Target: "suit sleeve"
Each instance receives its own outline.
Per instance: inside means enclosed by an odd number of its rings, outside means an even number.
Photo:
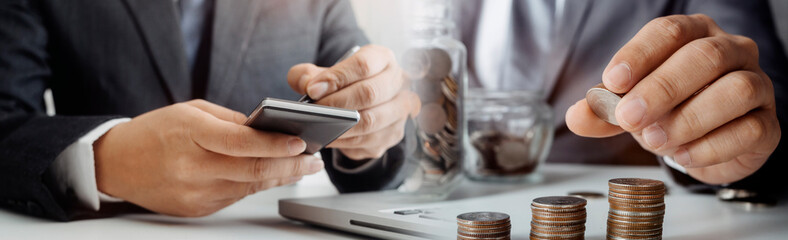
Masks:
[[[788,126],[788,89],[786,89],[788,82],[788,61],[785,54],[785,49],[778,37],[770,7],[769,2],[764,0],[742,1],[733,0],[715,1],[702,0],[704,1],[691,1],[686,4],[686,14],[702,13],[711,16],[722,29],[728,33],[742,35],[753,39],[759,47],[759,62],[761,67],[771,79],[775,93],[778,118],[780,122],[782,137],[776,150],[759,170],[747,178],[731,184],[729,187],[755,190],[760,193],[770,195],[780,195],[787,192],[788,185],[778,184],[786,181],[786,171],[788,171],[788,161],[785,161],[788,156],[785,130]]]
[[[335,149],[325,149],[320,152],[326,164],[325,168],[332,182],[341,193],[369,191],[397,188],[403,181],[413,163],[407,162],[404,153],[405,139],[401,143],[391,148],[379,159],[370,159],[363,161],[356,161],[348,158]],[[361,29],[357,26],[352,9],[348,1],[323,1],[325,8],[321,31],[321,39],[316,64],[320,66],[331,66],[349,49],[356,45],[361,46],[369,43]]]
[[[51,73],[48,64],[47,43],[48,35],[41,16],[36,11],[35,1],[21,0],[9,0],[0,2],[0,184],[0,206],[10,210],[37,216],[60,220],[72,219],[88,211],[79,208],[72,191],[60,192],[48,171],[54,160],[64,149],[90,130],[114,116],[93,116],[87,117],[57,116],[51,117],[44,114],[43,92],[47,88]]]

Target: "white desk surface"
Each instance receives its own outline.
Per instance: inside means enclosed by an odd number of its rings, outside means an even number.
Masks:
[[[64,223],[35,218],[0,210],[0,239],[215,239],[357,239],[366,237],[305,225],[282,218],[278,213],[277,200],[281,198],[324,196],[337,194],[324,172],[306,178],[296,185],[278,188],[258,193],[208,217],[192,219],[171,217],[152,214],[137,214],[105,219],[85,220]],[[667,209],[665,218],[664,239],[788,239],[788,205],[784,201],[776,207],[762,208],[749,208],[742,204],[721,202],[711,195],[691,194],[670,182],[664,171],[655,167],[622,167],[567,165],[546,165],[543,169],[546,184],[519,186],[503,186],[503,188],[526,188],[530,191],[537,191],[552,195],[570,191],[582,190],[605,191],[608,178],[628,176],[638,176],[660,179],[669,184],[670,193],[666,198]],[[607,208],[606,198],[589,201],[588,210],[587,239],[603,239],[604,225]],[[513,220],[513,239],[527,239],[528,219]],[[464,187],[480,185],[466,181]],[[522,208],[527,208],[529,202],[524,202]]]

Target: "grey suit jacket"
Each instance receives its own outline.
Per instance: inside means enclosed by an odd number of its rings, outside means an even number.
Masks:
[[[95,215],[76,206],[73,192],[60,193],[47,172],[51,163],[63,149],[87,132],[108,119],[124,116],[131,117],[171,104],[192,99],[192,89],[175,6],[171,0],[111,0],[105,1],[83,0],[9,0],[0,2],[0,184],[0,206],[33,215],[63,220]],[[299,97],[288,85],[286,75],[290,67],[299,63],[311,62],[323,66],[329,66],[354,45],[363,45],[368,42],[356,24],[349,3],[341,0],[216,0],[208,82],[205,100],[248,114],[264,96],[295,100]],[[46,88],[52,88],[57,116],[45,117],[42,94]],[[331,158],[331,151],[326,151],[326,158]],[[111,208],[110,203],[101,207]]]
[[[582,0],[578,1],[566,1],[563,17],[558,24],[557,38],[549,57],[544,79],[549,103],[553,107],[555,119],[555,141],[548,158],[549,162],[591,163],[600,164],[630,164],[642,165],[657,164],[657,158],[640,147],[628,133],[614,137],[598,139],[580,137],[570,132],[566,126],[564,116],[568,107],[584,97],[589,88],[601,82],[602,72],[614,54],[648,22],[657,17],[675,14],[690,14],[701,13],[711,16],[726,32],[747,36],[756,41],[759,46],[761,67],[770,76],[774,86],[782,129],[786,129],[788,94],[788,64],[781,43],[776,34],[768,2],[759,0],[738,1],[734,0],[659,0],[639,1],[617,0]],[[762,169],[751,177],[737,183],[750,188],[775,187],[769,181],[784,182],[784,177],[779,176],[788,169],[785,159],[786,145],[784,139],[777,150]],[[482,1],[454,1],[460,6],[455,13],[462,40],[469,48],[469,64],[473,64],[473,52]],[[526,5],[519,1],[515,1],[512,14],[515,28],[513,55],[529,53],[517,46],[517,41],[527,41],[519,37],[527,34],[528,18],[524,16]],[[471,70],[469,86],[479,86],[480,82],[475,77],[475,73]],[[676,174],[684,180],[684,175]]]

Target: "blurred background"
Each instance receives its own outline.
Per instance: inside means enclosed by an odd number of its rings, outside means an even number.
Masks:
[[[358,0],[350,0],[355,12],[359,24],[373,43],[383,45],[393,49],[398,53],[403,50],[404,36],[404,30],[406,19],[404,16],[407,10],[405,5],[407,1],[380,1]],[[788,45],[788,5],[788,1],[782,0],[770,0],[774,17],[778,31],[784,46]]]
[[[393,50],[399,56],[405,48],[407,42],[405,36],[407,5],[407,1],[380,1],[358,0],[350,0],[354,10],[356,18],[360,27],[364,30],[371,42],[388,47]],[[788,1],[782,0],[770,0],[777,29],[784,46],[788,46]],[[48,89],[44,95],[48,115],[54,115],[55,111],[53,106],[51,93]]]

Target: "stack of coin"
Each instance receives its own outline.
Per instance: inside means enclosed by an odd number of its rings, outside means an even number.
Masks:
[[[413,91],[418,94],[422,102],[421,112],[417,118],[417,130],[420,164],[424,174],[424,184],[440,184],[451,179],[460,172],[458,163],[460,156],[460,141],[457,133],[458,125],[461,121],[457,101],[459,97],[459,85],[452,76],[452,60],[448,52],[439,48],[415,48],[407,51],[402,58],[406,76],[410,81]]]
[[[581,198],[565,196],[551,196],[549,197],[542,197],[534,199],[531,205],[532,215],[530,239],[535,240],[570,239],[584,239],[586,216],[586,200]]]
[[[610,208],[607,223],[607,239],[661,239],[662,235],[662,227],[665,210],[664,197],[666,189],[664,183],[657,180],[634,178],[619,178],[609,180],[609,190],[608,199],[610,204]]]
[[[511,225],[510,220],[510,216],[507,214],[495,212],[472,212],[468,213],[464,213],[457,216],[457,225],[458,223],[457,236],[457,240],[474,239],[510,239]]]

